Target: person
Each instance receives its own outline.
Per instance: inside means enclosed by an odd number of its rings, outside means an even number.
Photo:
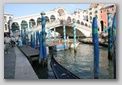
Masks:
[[[11,44],[13,48],[15,45],[15,39],[12,35],[11,40]]]
[[[18,45],[18,46],[22,46],[22,42],[21,37],[19,34]]]
[[[7,35],[4,39],[4,52],[8,54],[9,47],[10,45],[10,40],[11,40]]]

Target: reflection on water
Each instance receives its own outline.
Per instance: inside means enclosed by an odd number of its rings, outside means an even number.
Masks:
[[[80,44],[77,49],[77,52],[73,52],[75,51],[71,49],[64,51],[60,51],[56,53],[57,57],[56,55],[56,60],[62,65],[69,70],[75,74],[79,77],[81,78],[85,78],[89,79],[94,78],[93,75],[93,47],[92,45],[84,44]],[[107,59],[108,53],[107,48],[100,47],[100,75],[99,73],[100,77],[100,78],[105,79],[112,78],[111,69],[110,71],[111,65],[109,64],[108,57]]]

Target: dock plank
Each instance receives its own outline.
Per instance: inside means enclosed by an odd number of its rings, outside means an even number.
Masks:
[[[39,55],[39,50],[37,49],[35,49],[29,46],[25,46],[25,45],[21,47],[19,47],[22,52],[28,57],[40,56]]]

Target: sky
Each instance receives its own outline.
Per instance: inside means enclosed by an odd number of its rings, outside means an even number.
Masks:
[[[12,14],[17,17],[20,16],[24,16],[34,14],[39,13],[43,11],[47,11],[52,10],[55,8],[62,7],[70,13],[72,13],[77,9],[88,9],[89,8],[89,4],[5,4],[4,7],[4,13],[11,14]]]

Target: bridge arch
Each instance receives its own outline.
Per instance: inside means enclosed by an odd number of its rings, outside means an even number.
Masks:
[[[80,20],[77,20],[77,24],[80,24]]]
[[[20,29],[19,26],[19,24],[17,22],[13,22],[11,26],[12,28],[12,32],[14,32]]]
[[[35,20],[34,19],[30,19],[29,22],[29,27],[31,28],[35,26],[36,24]]]
[[[55,15],[51,15],[50,18],[51,22],[54,22],[56,19]]]
[[[84,25],[84,23],[85,22],[81,21],[81,25]]]
[[[66,25],[65,29],[66,27],[66,36],[73,37],[73,27],[70,25]],[[55,31],[59,33],[59,34],[63,36],[64,32],[63,34],[63,25],[58,25],[49,29],[54,30],[55,27]],[[81,32],[77,27],[76,31],[77,37],[84,37],[85,36],[83,32]]]
[[[37,26],[41,25],[41,18],[39,18],[41,17],[37,18]]]
[[[60,10],[59,8],[57,12],[59,13],[59,16],[61,16],[65,15],[64,9],[60,8]]]
[[[85,23],[85,26],[88,27],[87,23]]]
[[[46,22],[49,22],[49,17],[47,16],[45,16],[46,20]]]
[[[28,24],[27,21],[23,20],[21,22],[21,30],[24,29],[28,28]]]
[[[72,17],[68,16],[67,21],[68,24],[71,23],[71,18]]]

